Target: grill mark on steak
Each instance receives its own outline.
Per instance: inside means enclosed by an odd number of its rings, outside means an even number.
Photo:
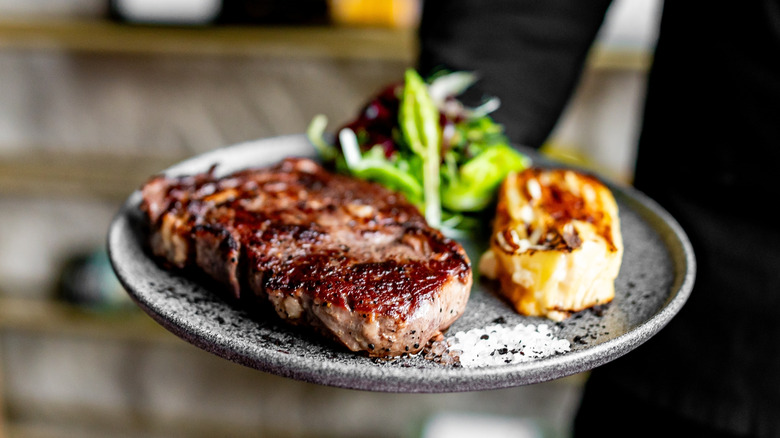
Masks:
[[[330,173],[311,160],[291,157],[270,168],[245,170],[220,178],[215,177],[212,170],[203,174],[172,178],[160,176],[151,179],[142,189],[143,199],[141,207],[149,222],[151,251],[177,268],[197,268],[226,285],[234,298],[255,304],[270,301],[279,316],[294,324],[309,325],[355,351],[364,351],[375,357],[418,352],[430,338],[447,329],[464,311],[472,280],[470,261],[460,245],[429,226],[416,208],[399,195],[376,184]]]

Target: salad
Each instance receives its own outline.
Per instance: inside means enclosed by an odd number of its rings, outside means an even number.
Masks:
[[[476,81],[476,75],[469,72],[450,72],[437,75],[426,81],[414,69],[408,69],[402,82],[389,85],[367,103],[356,119],[343,126],[335,136],[326,134],[327,120],[323,115],[316,116],[309,125],[307,135],[323,162],[340,172],[379,183],[402,194],[420,209],[430,226],[452,231],[467,231],[476,225],[476,215],[491,206],[499,186],[508,174],[529,167],[532,160],[511,147],[501,125],[493,121],[489,114],[500,106],[497,98],[492,98],[475,108],[466,107],[456,98]]]

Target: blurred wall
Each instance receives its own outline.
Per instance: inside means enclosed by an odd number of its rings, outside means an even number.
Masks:
[[[585,70],[579,86],[553,132],[550,145],[561,155],[584,161],[593,168],[620,182],[630,183],[633,177],[635,154],[639,134],[645,91],[647,71],[652,62],[652,52],[655,46],[662,4],[660,0],[647,1],[637,0],[620,0],[614,2],[608,11],[605,21],[591,54],[591,67]]]
[[[525,388],[469,394],[431,395],[375,394],[321,387],[266,375],[220,360],[171,336],[138,312],[104,312],[67,306],[54,300],[60,271],[75,254],[103,251],[107,227],[124,198],[151,174],[185,157],[237,142],[303,131],[314,114],[325,113],[334,125],[348,120],[371,93],[399,77],[414,61],[413,32],[401,29],[351,28],[321,33],[316,29],[258,29],[236,34],[204,29],[161,29],[100,23],[106,4],[96,0],[41,0],[30,2],[0,1],[0,392],[0,435],[54,437],[127,436],[214,436],[226,432],[234,436],[423,436],[425,422],[438,413],[477,413],[512,420],[528,419],[541,428],[523,436],[564,436],[578,399],[582,376]],[[646,70],[654,38],[658,2],[617,1],[581,85],[549,142],[550,152],[564,158],[583,160],[620,180],[630,181]]]

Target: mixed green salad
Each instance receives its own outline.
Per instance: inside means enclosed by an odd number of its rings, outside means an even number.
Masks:
[[[476,75],[469,72],[450,72],[437,75],[426,81],[414,69],[408,69],[402,82],[386,87],[363,108],[358,117],[341,128],[336,136],[326,134],[327,120],[321,115],[315,117],[308,128],[307,135],[325,164],[335,167],[337,171],[363,179],[374,181],[403,194],[422,211],[429,225],[442,229],[467,231],[476,224],[475,216],[493,204],[497,188],[510,172],[522,170],[531,164],[531,159],[511,147],[501,125],[488,115],[499,106],[498,99],[492,98],[475,108],[466,107],[457,98],[476,81]]]

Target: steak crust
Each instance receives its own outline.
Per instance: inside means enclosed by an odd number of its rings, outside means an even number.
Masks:
[[[371,356],[391,356],[419,352],[430,339],[445,330],[464,312],[472,284],[471,264],[462,246],[428,226],[420,212],[402,196],[376,184],[328,172],[315,162],[304,158],[289,158],[269,168],[243,170],[224,177],[214,177],[213,172],[181,177],[156,176],[143,185],[141,209],[148,221],[150,248],[154,255],[175,268],[200,270],[223,284],[232,297],[255,306],[270,301],[278,316],[295,325],[308,325],[354,351],[362,351]]]

